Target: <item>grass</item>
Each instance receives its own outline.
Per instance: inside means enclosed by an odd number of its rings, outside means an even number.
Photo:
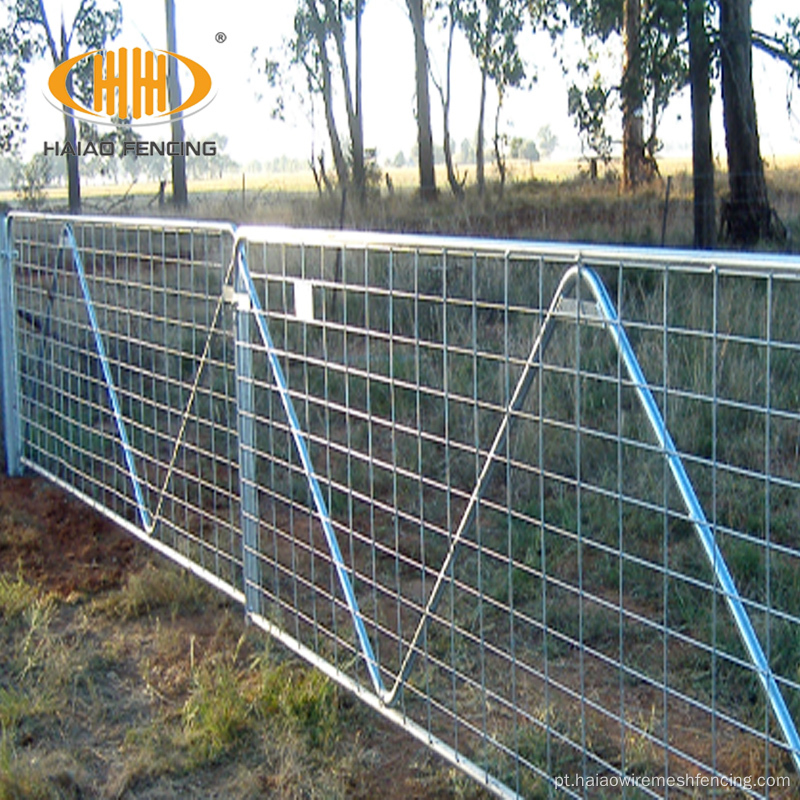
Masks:
[[[502,196],[490,182],[486,198],[479,198],[471,182],[464,201],[455,200],[448,192],[443,170],[436,173],[441,196],[437,204],[420,205],[415,197],[416,169],[389,169],[396,191],[390,195],[383,186],[375,190],[365,210],[348,205],[344,227],[383,230],[397,230],[566,241],[610,242],[649,245],[661,244],[666,178],[671,177],[671,199],[666,232],[666,245],[684,247],[692,245],[691,171],[688,158],[663,159],[660,179],[631,198],[620,194],[618,181],[611,177],[592,184],[582,172],[579,162],[511,164],[511,177]],[[310,172],[281,175],[248,175],[243,197],[241,173],[190,185],[190,209],[180,211],[180,216],[313,227],[334,227],[339,225],[340,207],[339,197],[317,197]],[[793,235],[791,248],[800,248],[800,211],[796,175],[797,158],[787,157],[768,162],[766,173],[773,204]],[[154,183],[136,185],[124,197],[104,185],[83,187],[86,211],[150,215],[174,212],[168,207],[160,210],[154,202],[159,187]],[[66,188],[48,190],[46,208],[64,208]],[[717,192],[720,197],[727,192],[726,173],[720,165],[717,176]],[[611,164],[610,176],[619,174],[618,164]],[[9,192],[1,199],[16,200]]]
[[[150,563],[141,571],[130,575],[123,590],[99,598],[95,604],[96,611],[127,621],[149,616],[167,611],[171,618],[183,614],[197,613],[207,608],[213,608],[219,604],[219,597],[205,584],[193,578],[184,572],[160,569]]]
[[[169,565],[149,563],[117,589],[68,601],[41,592],[20,573],[0,575],[0,800],[58,800],[81,797],[184,797],[202,784],[203,791],[231,798],[368,798],[376,795],[376,770],[382,762],[395,764],[396,748],[382,752],[383,724],[316,670],[270,648],[263,636],[244,626],[239,612],[223,603],[206,586]],[[452,796],[478,797],[473,786],[465,794],[463,780],[425,756],[419,766],[408,765],[398,770],[397,786],[413,779],[420,796],[441,796],[441,786]]]

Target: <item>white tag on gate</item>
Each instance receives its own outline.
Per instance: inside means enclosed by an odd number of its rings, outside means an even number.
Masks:
[[[294,280],[294,297],[295,315],[297,319],[306,322],[313,322],[315,318],[314,309],[314,305],[313,282],[305,280]]]

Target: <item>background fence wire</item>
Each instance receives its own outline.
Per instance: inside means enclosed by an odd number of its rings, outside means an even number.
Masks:
[[[18,393],[23,464],[57,481],[244,604],[252,619],[499,794],[585,797],[619,796],[622,775],[646,778],[624,796],[663,796],[682,782],[712,780],[747,797],[788,797],[797,788],[779,788],[800,758],[791,734],[800,716],[800,274],[796,260],[438,238],[252,228],[159,220],[61,218],[17,213],[11,218],[18,378]],[[654,435],[641,395],[593,295],[582,281],[555,309],[544,341],[546,315],[563,277],[574,266],[593,269],[607,289],[676,450],[671,455]],[[718,550],[705,549],[670,467],[669,455],[680,458]],[[755,663],[730,612],[731,592],[718,580],[724,562],[769,669]],[[788,717],[776,717],[775,691]]]

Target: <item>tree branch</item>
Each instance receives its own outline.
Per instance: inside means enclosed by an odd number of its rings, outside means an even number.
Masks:
[[[752,42],[753,46],[775,58],[790,66],[793,72],[800,74],[800,49],[793,51],[789,49],[787,42],[773,35],[769,35],[755,30],[752,33]]]
[[[39,8],[39,19],[35,21],[44,27],[49,51],[50,51],[54,66],[57,66],[60,62],[60,60],[55,42],[44,7],[43,0],[39,0],[38,4]]]

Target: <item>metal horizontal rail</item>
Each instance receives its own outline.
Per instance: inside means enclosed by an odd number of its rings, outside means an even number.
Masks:
[[[295,228],[278,226],[241,225],[235,228],[237,239],[252,243],[294,245],[304,247],[403,250],[437,253],[443,252],[485,255],[497,258],[532,257],[568,264],[575,263],[616,266],[621,263],[658,269],[674,266],[693,272],[746,276],[800,276],[800,263],[783,255],[760,253],[734,253],[726,251],[706,252],[676,249],[546,242],[478,237],[398,233],[385,233],[370,231]]]

